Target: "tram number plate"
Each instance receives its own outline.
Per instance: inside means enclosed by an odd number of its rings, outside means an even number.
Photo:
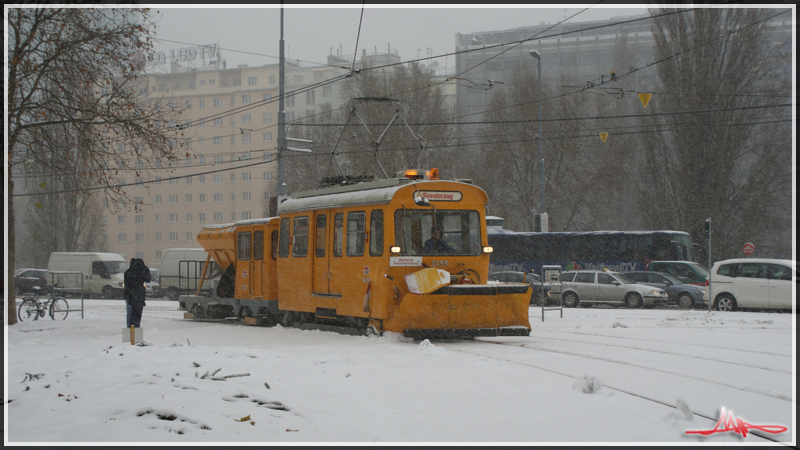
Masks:
[[[448,265],[448,260],[432,260],[431,263],[431,267],[447,267]]]

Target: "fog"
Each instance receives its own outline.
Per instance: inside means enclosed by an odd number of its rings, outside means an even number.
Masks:
[[[323,7],[302,5],[287,5],[284,10],[284,37],[286,57],[310,66],[325,64],[328,54],[339,55],[352,60],[353,54],[396,52],[403,61],[426,58],[426,62],[436,61],[441,68],[454,66],[455,35],[538,25],[581,22],[644,14],[647,8],[617,5],[600,5],[584,8],[552,8],[537,6],[480,5],[451,7],[435,7],[391,5],[367,5],[363,10],[360,4]],[[197,5],[167,5],[153,8],[153,18],[158,25],[154,50],[168,53],[176,49],[216,43],[227,66],[274,64],[278,62],[281,19],[279,6],[232,5],[223,8]],[[152,69],[163,73],[170,69],[167,64]]]

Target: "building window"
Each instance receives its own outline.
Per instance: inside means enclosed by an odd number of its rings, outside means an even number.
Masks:
[[[214,145],[217,146],[221,146],[222,144],[222,137],[214,137]]]
[[[219,203],[223,202],[222,201],[222,194],[220,193],[215,193],[214,196],[214,202]]]
[[[205,184],[205,175],[200,175],[199,174],[198,179],[199,184]]]
[[[172,178],[169,180],[169,184],[172,185],[177,185],[177,178]]]
[[[255,86],[257,83],[257,77],[248,77],[248,85],[253,86]]]
[[[214,221],[217,222],[221,222],[222,220],[222,213],[218,212],[216,213],[214,213]]]
[[[245,182],[250,182],[251,180],[251,176],[249,172],[244,172],[246,173],[242,173],[242,181]]]
[[[204,223],[205,221],[205,213],[199,213],[198,215],[198,219],[200,223]]]
[[[199,202],[201,203],[205,203],[205,194],[199,194]]]
[[[266,112],[262,114],[262,121],[265,122],[272,122],[272,113],[270,112]]]
[[[122,233],[118,234],[118,242],[126,242],[126,235],[125,233]]]
[[[161,239],[161,234],[160,232],[156,232],[155,235],[155,240],[156,242],[160,242],[162,238]]]
[[[242,143],[250,143],[250,133],[245,133],[243,134],[242,135]]]
[[[274,75],[269,75],[268,80],[270,85],[271,84],[275,84],[276,80],[276,76]]]
[[[123,215],[119,215],[118,218],[118,224],[125,224],[125,216]]]
[[[172,223],[177,223],[178,219],[178,217],[177,213],[170,213],[169,216],[169,222]]]
[[[272,133],[270,132],[264,132],[266,133],[262,133],[263,142],[272,142]]]
[[[177,195],[173,194],[169,196],[169,203],[172,204],[176,204],[177,202]]]
[[[231,202],[235,202],[236,200],[236,193],[232,192],[231,195]]]
[[[135,223],[138,224],[143,224],[144,222],[144,216],[142,215],[136,215],[135,218]]]
[[[191,241],[193,240],[193,236],[191,232],[186,232],[186,242]]]
[[[161,223],[161,214],[155,214],[154,218],[156,223]]]
[[[214,182],[215,184],[219,184],[221,183],[222,175],[220,174],[214,174]]]
[[[136,233],[135,236],[135,242],[143,242],[143,233]]]
[[[162,252],[160,251],[156,251],[155,254],[155,259],[156,261],[160,261],[162,258]]]
[[[311,90],[306,92],[306,104],[309,105],[314,105],[315,103],[315,90]]]
[[[249,114],[246,114],[242,115],[242,123],[251,123],[251,115]]]
[[[243,192],[242,195],[242,200],[245,201],[250,201],[251,199],[251,193],[249,192]]]
[[[250,102],[250,94],[243,94],[242,97],[242,104],[249,104]]]
[[[155,204],[161,204],[162,200],[161,196],[160,194],[155,196]]]
[[[215,118],[213,122],[214,124],[214,126],[222,126],[222,118]]]
[[[262,96],[262,100],[266,102],[267,102],[271,100],[271,93],[263,93]]]
[[[199,104],[199,108],[204,108],[205,104],[205,100],[203,99],[199,99],[198,102]],[[202,82],[201,83],[202,85]]]
[[[203,137],[199,137],[198,140],[198,145],[201,146],[205,146],[205,138]]]
[[[221,98],[214,98],[213,101],[214,107],[221,107]]]
[[[170,232],[169,235],[169,240],[172,241],[177,241],[178,239],[178,233],[176,232]]]
[[[245,220],[249,220],[251,217],[251,212],[249,211],[246,211],[242,212],[242,219]]]
[[[231,173],[230,180],[231,183],[235,183],[236,179],[236,175],[235,173]]]
[[[192,203],[192,194],[186,194],[186,203]]]

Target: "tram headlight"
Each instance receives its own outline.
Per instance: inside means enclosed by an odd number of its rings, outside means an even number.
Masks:
[[[487,247],[483,247],[483,250],[482,248],[483,253],[492,253],[493,251],[493,247],[489,246],[485,246]]]
[[[393,253],[400,253],[401,249],[399,246],[393,246],[391,247],[390,248],[390,252]]]

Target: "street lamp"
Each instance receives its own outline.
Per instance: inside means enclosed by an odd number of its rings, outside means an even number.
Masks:
[[[546,209],[545,200],[545,188],[544,165],[543,143],[542,126],[542,108],[541,87],[542,83],[541,74],[541,54],[535,50],[530,52],[529,54],[537,60],[538,73],[537,77],[538,83],[538,110],[539,119],[537,139],[539,143],[539,165],[540,193],[539,206],[540,220],[542,224],[540,231],[546,231],[546,218],[545,213]]]

